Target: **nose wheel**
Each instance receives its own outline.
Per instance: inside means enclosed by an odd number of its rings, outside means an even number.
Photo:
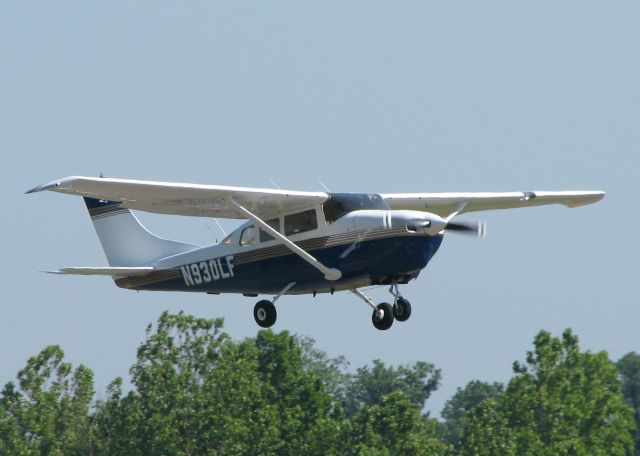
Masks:
[[[402,296],[399,290],[397,283],[393,283],[389,288],[389,292],[394,297],[393,314],[396,320],[403,322],[409,319],[411,312],[411,305],[409,301]]]
[[[411,314],[411,305],[409,301],[404,298],[400,297],[396,299],[396,300],[393,306],[393,315],[395,319],[401,322],[408,320]]]

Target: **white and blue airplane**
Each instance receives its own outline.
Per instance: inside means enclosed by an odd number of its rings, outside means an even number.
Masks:
[[[445,233],[452,231],[481,235],[485,232],[483,223],[454,222],[454,217],[469,212],[559,204],[574,207],[595,203],[605,197],[601,191],[543,191],[488,193],[421,193],[381,194],[310,192],[89,177],[67,177],[34,188],[26,193],[49,190],[83,197],[108,261],[109,267],[71,267],[49,272],[61,274],[97,275],[111,276],[118,287],[133,290],[184,291],[214,294],[237,293],[253,297],[263,294],[275,296],[270,300],[261,300],[254,305],[254,318],[260,327],[271,327],[277,318],[275,302],[284,295],[327,293],[349,290],[373,308],[372,321],[376,329],[389,329],[395,320],[406,321],[411,313],[411,304],[400,294],[399,285],[415,279],[439,249]],[[141,225],[130,209],[163,214],[247,220],[218,244],[199,246],[157,237]],[[394,303],[375,303],[359,289],[373,285],[388,285]]]

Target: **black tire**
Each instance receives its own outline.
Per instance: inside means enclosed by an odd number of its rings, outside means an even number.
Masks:
[[[411,305],[409,301],[403,298],[398,298],[395,303],[393,307],[393,314],[396,320],[403,322],[409,319],[411,312]]]
[[[372,315],[372,321],[375,328],[379,330],[387,330],[392,326],[394,319],[392,306],[387,303],[381,303],[377,305],[377,310],[374,311]],[[382,310],[383,314],[381,318],[378,315],[378,310]]]
[[[267,300],[262,300],[255,304],[254,309],[254,318],[256,322],[260,327],[267,328],[271,327],[276,321],[277,317],[277,313],[276,309],[274,305],[271,301]]]

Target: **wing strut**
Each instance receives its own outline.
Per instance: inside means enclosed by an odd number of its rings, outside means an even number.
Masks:
[[[286,237],[274,229],[257,216],[238,203],[230,196],[230,201],[238,210],[268,233],[275,238],[280,240],[284,245],[312,266],[324,274],[325,279],[333,281],[338,280],[342,277],[341,271],[335,268],[329,268],[323,264],[303,249],[298,246]]]

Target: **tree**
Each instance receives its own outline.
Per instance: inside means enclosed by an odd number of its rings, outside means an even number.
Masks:
[[[635,453],[636,456],[640,456],[640,356],[634,352],[630,352],[621,358],[617,363],[617,367],[621,377],[622,383],[622,390],[625,400],[633,409],[636,426],[634,431]]]
[[[625,404],[621,394],[621,386],[615,366],[604,353],[580,352],[577,339],[568,328],[559,339],[542,330],[534,339],[534,350],[527,354],[526,365],[514,363],[515,376],[509,383],[504,393],[495,400],[482,402],[472,413],[462,439],[461,454],[490,454],[498,446],[503,454],[555,455],[561,454],[592,455],[623,455],[632,448],[631,432],[634,427],[630,408]]]
[[[365,406],[353,417],[349,445],[344,448],[345,454],[356,455],[402,456],[443,454],[445,447],[436,438],[436,423],[431,420],[425,420],[421,415],[420,409],[411,402],[402,391],[395,391],[382,397],[378,403]]]
[[[352,378],[348,387],[345,406],[348,416],[352,416],[367,405],[381,404],[383,397],[397,391],[402,391],[411,404],[419,410],[423,408],[427,398],[438,388],[442,373],[431,364],[424,362],[417,362],[412,366],[387,367],[381,360],[374,360],[372,369],[367,366],[358,369]]]
[[[156,329],[148,328],[146,341],[139,348],[137,361],[131,369],[133,390],[122,397],[119,380],[111,384],[107,400],[98,405],[96,435],[102,454],[163,455],[209,454],[228,455],[255,454],[331,454],[337,446],[341,423],[331,417],[332,401],[318,378],[302,369],[302,358],[294,337],[285,332],[278,334],[261,330],[256,338],[235,343],[221,330],[223,321],[199,319],[181,314],[175,315],[164,313],[159,319]]]
[[[504,392],[504,386],[500,383],[487,383],[475,380],[470,382],[463,388],[458,388],[455,394],[446,402],[441,414],[442,417],[445,421],[440,430],[440,437],[447,443],[451,445],[456,449],[460,447],[462,437],[468,420],[469,412],[486,400],[491,399],[496,399]]]
[[[30,358],[25,367],[17,375],[17,385],[11,382],[5,386],[0,396],[0,454],[77,455],[89,454],[91,450],[89,407],[94,393],[93,386],[93,372],[81,364],[75,371],[69,363],[64,362],[64,353],[59,346],[52,345],[47,347],[36,356]]]

